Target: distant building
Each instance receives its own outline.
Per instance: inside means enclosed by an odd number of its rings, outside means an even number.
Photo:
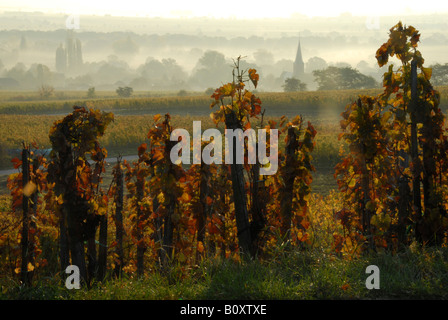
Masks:
[[[82,52],[82,48],[80,40],[74,34],[73,30],[67,30],[67,36],[66,38],[65,49],[61,43],[56,52],[56,62],[55,64],[57,72],[61,73],[72,72],[77,72],[83,64]]]
[[[293,78],[297,79],[306,84],[306,90],[316,90],[317,86],[316,82],[314,80],[312,73],[305,73],[305,65],[302,54],[300,37],[299,36],[298,46],[295,59],[293,63],[293,68],[292,72],[285,72],[280,76],[284,82],[288,78]]]
[[[57,72],[65,74],[64,73],[66,72],[67,64],[67,55],[66,51],[61,43],[59,47],[56,51],[56,61],[55,65]]]
[[[301,48],[300,37],[299,40],[298,47],[295,60],[293,66],[293,71],[292,76],[297,79],[303,79],[304,73],[304,62],[302,56]]]
[[[16,80],[12,78],[6,77],[4,78],[0,78],[0,90],[13,89],[15,89],[19,87],[20,85],[20,83]]]

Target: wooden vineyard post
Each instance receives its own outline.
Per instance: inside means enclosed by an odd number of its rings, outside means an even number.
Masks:
[[[98,270],[97,277],[98,280],[101,281],[104,279],[106,273],[107,263],[107,248],[108,250],[107,242],[108,220],[108,216],[106,212],[105,214],[100,217],[99,236]]]
[[[59,218],[59,243],[60,249],[59,247],[60,268],[61,274],[65,276],[65,272],[66,268],[70,265],[69,258],[69,249],[67,232],[66,221],[66,214],[64,210],[59,210],[60,217]]]
[[[362,144],[362,149],[360,155],[361,178],[360,182],[363,193],[361,205],[362,211],[361,216],[361,220],[362,230],[367,242],[366,244],[369,249],[375,250],[375,244],[373,239],[373,235],[371,225],[371,219],[374,213],[368,206],[368,203],[372,200],[370,194],[371,191],[370,186],[370,172],[368,166],[368,161],[366,157],[367,152],[365,142],[363,138],[361,138]],[[364,109],[362,102],[360,98],[358,98],[357,103],[358,108],[358,112],[366,112],[368,115],[368,111]]]
[[[399,245],[406,245],[406,221],[408,218],[410,211],[409,205],[410,203],[410,196],[409,179],[405,174],[401,174],[398,180],[399,195],[398,210],[398,228],[397,232]],[[409,162],[408,155],[402,150],[400,150],[399,155],[400,156],[399,165],[400,170],[402,171],[409,166]]]
[[[236,222],[238,233],[238,240],[240,249],[245,257],[248,257],[252,252],[252,248],[250,226],[248,218],[248,213],[246,203],[246,195],[244,185],[244,181],[243,164],[236,164],[236,154],[235,150],[231,150],[231,156],[233,159],[232,163],[230,164],[235,211]],[[237,129],[241,129],[241,125],[237,119],[235,113],[232,111],[225,115],[226,128],[235,130]],[[233,143],[234,147],[237,143]]]
[[[284,186],[283,191],[281,197],[281,205],[280,207],[282,223],[281,224],[281,234],[286,240],[290,240],[290,233],[292,214],[292,207],[293,195],[294,181],[296,177],[292,172],[294,171],[292,167],[294,162],[295,154],[298,147],[298,143],[297,138],[294,127],[290,127],[287,132],[288,136],[285,151],[286,154],[285,165],[286,170],[283,174]]]
[[[101,214],[91,208],[97,200],[95,196],[100,192],[101,174],[104,170],[103,162],[105,158],[105,149],[101,148],[97,139],[103,135],[107,126],[113,119],[113,114],[93,110],[82,107],[74,106],[74,111],[59,121],[56,121],[50,131],[50,141],[53,150],[50,155],[52,160],[48,167],[48,181],[55,184],[56,195],[62,199],[60,209],[62,211],[60,224],[61,230],[61,249],[68,243],[71,260],[71,264],[78,267],[82,282],[88,285],[96,269],[96,260],[95,235]],[[91,159],[96,163],[93,171],[86,157],[87,153],[91,153]],[[89,273],[86,264],[85,240],[88,244]],[[65,251],[61,250],[61,266],[67,263]],[[65,235],[65,224],[67,231],[67,241],[62,240]]]
[[[417,64],[414,58],[411,63],[411,101],[409,105],[410,116],[411,120],[411,145],[410,147],[412,163],[413,185],[413,211],[415,212],[416,220],[416,237],[418,241],[422,242],[422,236],[419,229],[421,224],[422,216],[421,194],[420,185],[420,179],[421,165],[418,153],[417,123],[418,122],[417,115],[418,102],[417,101],[418,96],[417,89]]]
[[[117,162],[115,169],[114,175],[116,186],[116,197],[115,201],[116,205],[115,217],[116,239],[117,244],[116,249],[116,253],[118,257],[118,263],[115,264],[115,273],[116,277],[121,277],[124,264],[123,247],[123,213],[124,195],[123,172],[121,166],[121,157],[118,157]]]
[[[361,206],[362,210],[361,221],[363,233],[366,238],[368,248],[375,251],[375,245],[374,243],[372,230],[370,221],[374,213],[369,209],[367,204],[371,201],[370,194],[370,186],[369,171],[367,167],[367,162],[364,156],[366,152],[362,152],[360,157],[361,173],[361,187],[363,191],[362,201]]]
[[[165,271],[167,267],[172,258],[173,248],[174,230],[174,226],[172,218],[174,214],[176,206],[176,198],[173,190],[167,189],[164,185],[164,193],[167,197],[166,208],[165,216],[163,220],[162,258],[162,267]],[[174,141],[166,140],[165,143],[165,157],[168,159],[172,149],[176,143]],[[175,170],[174,165],[171,161],[168,164],[168,176],[175,176]],[[169,124],[169,119],[170,118],[166,117],[167,127],[168,133],[172,134],[171,133],[171,127]]]
[[[206,222],[208,214],[208,210],[207,199],[209,193],[208,186],[208,182],[210,178],[210,171],[208,166],[204,163],[201,158],[200,171],[200,177],[199,175],[200,183],[199,199],[200,201],[199,211],[197,214],[197,239],[198,243],[200,242],[204,245],[206,226]],[[201,252],[197,251],[196,260],[199,261],[200,257],[200,253]]]
[[[28,263],[30,263],[29,258],[30,254],[29,249],[29,208],[29,202],[30,204],[29,197],[24,190],[22,200],[22,222],[21,245],[21,282],[27,286],[31,285],[31,279],[28,273]],[[30,153],[28,148],[24,146],[22,153],[22,190],[26,189],[30,179],[30,172],[29,157]]]
[[[261,193],[262,185],[259,183],[264,181],[260,179],[260,163],[258,162],[252,166],[251,171],[252,178],[251,193],[251,214],[252,218],[251,227],[252,249],[256,252],[258,249],[258,245],[259,233],[264,227],[266,223],[264,215],[265,209],[265,199]],[[257,144],[257,148],[259,147]]]
[[[95,237],[95,233],[91,234],[90,234],[88,239],[87,240],[87,274],[88,286],[90,287],[91,284],[97,273],[98,263],[97,257],[97,253]]]
[[[144,273],[144,254],[146,250],[144,243],[143,236],[143,225],[142,225],[144,218],[144,212],[143,214],[140,204],[137,207],[137,225],[136,227],[137,233],[136,237],[137,241],[137,276],[142,277]],[[141,164],[140,160],[138,164],[139,167],[137,172],[136,191],[137,203],[141,202],[144,196],[145,178],[140,169]]]

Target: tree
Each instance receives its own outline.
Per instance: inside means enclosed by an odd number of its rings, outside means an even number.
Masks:
[[[90,87],[87,91],[87,98],[90,98],[91,99],[96,97],[95,88],[96,87]]]
[[[334,90],[357,89],[376,88],[378,85],[373,77],[364,75],[357,70],[350,67],[344,67],[342,68],[331,66],[323,70],[317,70],[313,71],[314,78],[318,85],[318,90]]]
[[[153,88],[163,88],[176,89],[183,83],[187,80],[188,76],[181,66],[175,60],[170,58],[164,59],[160,61],[153,58],[149,57],[144,64],[138,67],[137,71],[142,77],[141,82],[143,86],[143,79],[147,83],[145,87],[151,86]]]
[[[110,84],[115,83],[119,81],[128,81],[133,75],[128,64],[124,60],[119,60],[116,56],[112,55],[108,57],[108,61],[99,63],[99,66],[91,73],[94,83],[101,83]]]
[[[224,55],[219,52],[210,50],[205,52],[203,56],[199,59],[195,68],[192,75],[192,79],[195,84],[204,88],[212,86],[216,86],[220,84],[220,81],[216,79],[222,79],[227,77],[229,69],[229,65],[226,60]]]
[[[130,80],[129,84],[132,88],[136,88],[136,90],[147,90],[149,86],[149,81],[144,77],[136,77],[138,78],[134,78],[131,82]]]
[[[198,66],[203,68],[212,70],[215,69],[219,68],[226,64],[225,58],[223,54],[217,51],[210,50],[205,52],[203,56],[198,60]]]
[[[54,91],[54,87],[47,85],[43,84],[38,90],[39,95],[41,99],[47,99],[52,95]]]
[[[23,50],[24,51],[28,49],[27,43],[26,39],[24,35],[22,35],[20,43],[20,50]]]
[[[432,69],[432,80],[433,84],[438,86],[441,85],[448,85],[448,62],[443,65],[442,65],[438,63],[429,67]]]
[[[205,93],[207,96],[211,96],[214,92],[215,89],[210,87],[206,89],[205,92]]]
[[[293,69],[293,60],[281,59],[274,64],[273,68],[274,72],[273,75],[276,76],[280,76],[285,72]]]
[[[43,85],[47,83],[51,83],[52,81],[52,74],[49,68],[45,65],[41,64],[39,64],[31,66],[30,71],[35,72],[36,76],[36,80],[38,85]]]
[[[155,79],[159,80],[164,73],[164,67],[162,63],[158,60],[155,59],[151,57],[148,57],[145,63],[140,66],[137,70],[143,77],[150,79]]]
[[[274,63],[274,57],[272,53],[264,49],[259,49],[253,54],[257,64],[263,66],[272,66]]]
[[[7,78],[11,78],[15,80],[19,83],[22,88],[35,88],[36,86],[36,78],[34,74],[31,70],[27,70],[26,66],[21,62],[19,62],[9,70],[5,70],[4,75]]]
[[[300,80],[293,77],[294,78],[287,78],[283,86],[285,92],[291,92],[302,91],[306,91],[307,87],[307,85]]]
[[[116,89],[116,93],[121,97],[129,97],[131,96],[133,92],[133,88],[129,87],[125,86],[127,87],[118,87],[120,88]]]
[[[319,57],[316,56],[311,58],[306,62],[305,67],[307,73],[310,73],[316,70],[322,70],[327,68],[327,62],[323,59]]]
[[[361,73],[368,74],[373,74],[377,72],[377,70],[376,69],[371,67],[367,61],[363,60],[362,60],[356,65],[356,69],[360,71]]]
[[[136,42],[132,40],[130,36],[129,37],[128,35],[126,39],[118,40],[113,43],[113,49],[116,54],[125,55],[133,55],[137,54],[139,50],[139,46]]]
[[[351,65],[347,62],[339,61],[341,62],[337,62],[333,65],[336,67],[341,68],[351,68]]]
[[[168,59],[162,59],[161,63],[164,69],[164,73],[172,80],[174,80],[181,81],[186,79],[187,78],[187,74],[186,73],[180,65],[178,64],[176,60],[171,58],[166,58]]]

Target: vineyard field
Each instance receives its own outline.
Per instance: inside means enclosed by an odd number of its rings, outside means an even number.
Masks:
[[[200,93],[181,97],[166,93],[160,93],[155,96],[145,96],[143,92],[138,96],[127,98],[113,97],[113,93],[109,92],[101,93],[105,98],[90,99],[82,98],[82,93],[77,93],[81,98],[75,99],[70,97],[53,100],[42,101],[33,99],[21,101],[7,99],[12,93],[0,92],[0,114],[55,114],[59,115],[71,112],[73,105],[92,107],[96,109],[113,112],[118,115],[123,114],[155,114],[167,112],[173,115],[179,114],[202,115],[208,114],[211,97]],[[289,116],[303,113],[316,118],[331,119],[339,116],[346,104],[351,102],[359,95],[377,95],[381,89],[365,89],[363,90],[331,90],[296,92],[261,92],[257,94],[263,102],[263,106],[271,116]],[[444,111],[448,109],[448,86],[437,87],[441,96],[441,102],[440,106]]]
[[[432,69],[425,67],[421,53],[417,49],[420,35],[416,28],[399,23],[390,29],[389,39],[376,52],[377,65],[382,68],[393,58],[398,60],[398,67],[390,67],[384,74],[382,88],[363,90],[264,93],[255,91],[261,78],[256,69],[240,69],[241,56],[234,61],[233,81],[219,86],[209,95],[109,98],[106,92],[93,101],[74,95],[74,100],[17,101],[16,93],[5,94],[0,104],[0,170],[0,209],[0,299],[34,299],[45,296],[50,299],[357,299],[448,298],[448,128],[445,115],[448,105],[448,87],[435,88],[431,84]],[[74,273],[72,281],[63,282],[71,269]],[[202,133],[193,126],[194,121],[200,121]]]

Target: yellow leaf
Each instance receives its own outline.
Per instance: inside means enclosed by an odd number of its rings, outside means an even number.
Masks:
[[[421,69],[424,75],[426,80],[430,80],[430,79],[432,75],[432,68],[426,68],[422,67]]]
[[[99,207],[97,211],[97,214],[100,215],[105,215],[107,212],[107,208],[105,207]]]
[[[29,262],[27,266],[27,269],[29,272],[34,270],[34,266]]]
[[[352,178],[349,183],[348,186],[350,188],[354,188],[356,184],[356,179]]]
[[[183,193],[182,198],[181,196],[182,201],[186,203],[192,200],[190,199],[192,198],[191,195],[190,195],[187,193]]]
[[[23,194],[27,197],[29,197],[36,191],[37,187],[34,183],[30,181],[30,182],[27,183],[23,189]]]
[[[199,241],[197,245],[197,251],[201,253],[204,251],[204,247],[202,241]]]
[[[248,74],[249,72],[249,77],[252,82],[253,83],[255,88],[256,88],[259,80],[259,76],[256,71],[255,69],[249,69]]]
[[[162,115],[158,114],[153,117],[154,121],[154,122],[158,122],[161,117],[161,116]]]
[[[392,112],[390,111],[386,111],[388,112],[385,112],[382,118],[382,122],[385,123],[387,123],[391,116],[392,116]]]
[[[224,96],[229,96],[233,95],[234,91],[234,87],[233,83],[227,83],[221,87],[221,95]]]
[[[157,195],[157,199],[159,203],[164,203],[165,199],[164,195],[162,192]]]
[[[305,201],[309,201],[310,197],[311,197],[311,193],[308,193],[304,195],[303,198]]]

